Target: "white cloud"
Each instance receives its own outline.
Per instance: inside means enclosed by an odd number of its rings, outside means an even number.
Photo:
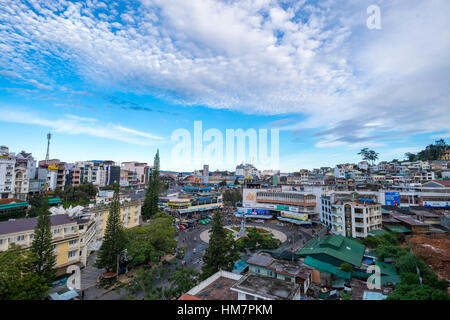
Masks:
[[[168,96],[182,103],[207,105],[212,108],[224,108],[259,114],[303,113],[308,119],[296,124],[288,123],[284,129],[323,128],[328,133],[320,135],[317,146],[339,146],[360,143],[380,145],[379,139],[444,130],[450,121],[450,102],[448,90],[450,86],[450,61],[447,56],[450,51],[450,21],[447,16],[450,3],[445,0],[428,1],[410,0],[407,6],[401,1],[381,1],[382,30],[366,29],[366,8],[374,1],[319,2],[316,6],[303,1],[247,0],[236,2],[213,0],[186,1],[182,0],[144,0],[139,8],[118,13],[114,4],[108,4],[109,12],[99,0],[86,5],[53,2],[33,6],[40,14],[36,14],[19,0],[0,7],[0,20],[4,22],[0,32],[0,66],[10,66],[14,60],[14,72],[26,74],[28,78],[51,77],[54,66],[45,58],[50,56],[60,61],[60,73],[75,71],[79,77],[99,85],[114,86],[127,90]]]
[[[128,143],[145,146],[149,146],[154,145],[162,141],[163,137],[158,136],[125,127],[120,125],[108,123],[103,124],[99,124],[98,120],[93,118],[80,117],[75,115],[67,114],[62,118],[49,119],[40,116],[33,112],[25,110],[10,110],[13,108],[4,108],[0,110],[1,117],[0,121],[7,122],[36,125],[48,127],[57,132],[73,135],[80,134],[86,134],[91,136],[115,140]]]

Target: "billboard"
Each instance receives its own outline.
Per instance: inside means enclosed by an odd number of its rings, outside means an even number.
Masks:
[[[239,214],[252,215],[270,215],[270,210],[262,209],[249,209],[239,208],[238,211]]]
[[[398,192],[385,192],[385,205],[394,206],[399,206],[400,204],[400,193]]]
[[[280,214],[282,217],[292,219],[300,220],[305,221],[308,219],[308,215],[306,214],[299,213],[287,211],[281,211]]]
[[[48,170],[58,170],[59,166],[58,168],[58,165],[48,165]]]
[[[443,208],[450,208],[450,202],[442,201],[423,201],[423,206],[426,207]]]

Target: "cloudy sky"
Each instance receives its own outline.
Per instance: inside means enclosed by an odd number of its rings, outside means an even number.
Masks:
[[[450,2],[446,0],[350,0],[334,1],[214,0],[68,1],[44,0],[38,1],[0,0],[0,143],[15,152],[26,150],[40,159],[45,157],[47,132],[53,132],[51,157],[67,161],[97,159],[152,161],[156,149],[160,148],[162,168],[166,170],[192,170],[196,165],[170,155],[175,144],[170,138],[175,129],[185,129],[193,133],[194,121],[202,121],[203,129],[219,129],[225,137],[225,129],[279,129],[279,170],[288,171],[359,161],[358,150],[366,146],[380,152],[380,160],[403,159],[406,151],[416,152],[439,137],[450,139]],[[369,5],[378,5],[381,15],[381,29],[368,29],[367,24]],[[232,169],[230,164],[210,164],[211,169]]]

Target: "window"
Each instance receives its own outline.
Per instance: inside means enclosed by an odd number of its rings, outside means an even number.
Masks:
[[[68,254],[68,258],[70,258],[77,257],[78,255],[78,250],[71,250],[73,251],[69,251]]]
[[[77,239],[69,241],[69,245],[74,245],[78,243],[78,240]]]
[[[17,241],[22,241],[26,238],[25,237],[24,235],[20,235],[18,236],[17,237]]]

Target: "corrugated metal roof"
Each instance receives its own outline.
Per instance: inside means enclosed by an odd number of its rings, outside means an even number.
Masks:
[[[12,203],[0,205],[0,210],[10,209],[12,208],[16,208],[25,207],[29,205],[29,203],[27,202],[18,202],[16,203]]]
[[[359,267],[361,264],[366,246],[352,239],[339,235],[329,235],[320,240],[318,238],[314,238],[307,243],[305,245],[302,249],[297,252],[297,254],[304,256],[319,254],[323,254],[331,256],[342,261],[347,262],[355,266]],[[331,238],[339,238],[337,239],[329,239]],[[339,246],[335,246],[336,244],[340,244]]]
[[[350,280],[351,278],[351,272],[347,272],[343,271],[331,264],[315,259],[310,256],[307,256],[304,261],[304,265],[305,264],[313,268],[322,272],[333,274],[339,277]]]

